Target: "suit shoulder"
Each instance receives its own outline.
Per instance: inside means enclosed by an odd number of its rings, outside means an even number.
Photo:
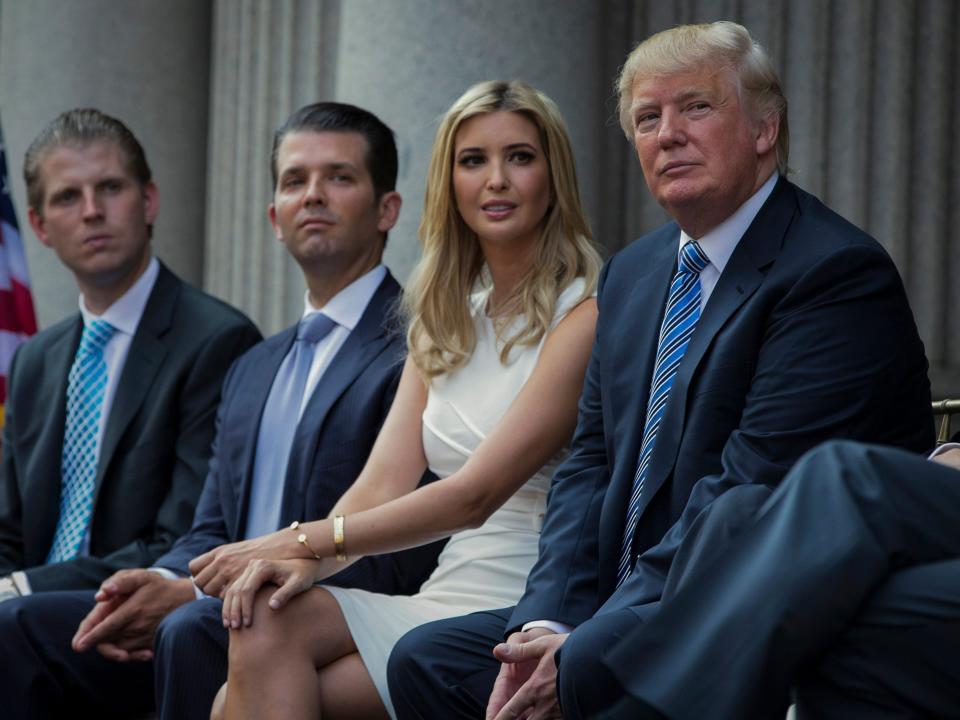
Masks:
[[[191,324],[198,324],[210,327],[243,326],[255,329],[255,325],[243,312],[229,304],[185,282],[180,281],[180,292],[178,300],[179,310],[185,315],[184,319]]]
[[[829,255],[839,250],[862,248],[888,255],[882,245],[872,236],[827,206],[815,196],[793,185],[793,190],[796,196],[798,213],[787,239],[795,244],[803,246],[810,254],[817,256]]]
[[[24,359],[42,356],[52,344],[77,330],[80,321],[78,314],[73,314],[38,332],[17,346],[16,354]]]

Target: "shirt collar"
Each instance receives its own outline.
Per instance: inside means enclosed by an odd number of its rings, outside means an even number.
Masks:
[[[336,294],[323,308],[317,308],[310,302],[309,291],[304,292],[304,311],[301,319],[310,314],[321,311],[339,325],[352,331],[358,323],[374,294],[386,276],[387,269],[382,263],[355,280]]]
[[[773,190],[780,175],[775,171],[755,193],[730,216],[719,225],[699,239],[697,242],[719,274],[721,274],[740,240]],[[679,247],[682,248],[688,242],[693,241],[691,237],[681,230]]]
[[[79,307],[85,327],[95,320],[103,320],[108,322],[120,332],[130,336],[134,335],[159,273],[159,261],[152,256],[146,269],[134,283],[122,296],[112,303],[102,315],[97,315],[88,309],[82,293],[79,299]]]

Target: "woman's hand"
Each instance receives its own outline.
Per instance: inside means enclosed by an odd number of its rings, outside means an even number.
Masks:
[[[193,559],[188,565],[195,583],[205,594],[222,598],[228,588],[246,569],[249,562],[256,559],[282,560],[300,556],[300,546],[296,540],[296,533],[285,528],[276,532],[254,539],[222,545]]]
[[[311,588],[316,581],[330,573],[323,571],[324,562],[308,559],[272,560],[257,559],[249,562],[244,572],[229,587],[223,599],[222,617],[224,627],[236,629],[252,625],[254,600],[259,590],[267,583],[279,586],[270,598],[268,604],[273,610],[278,610],[293,597]]]

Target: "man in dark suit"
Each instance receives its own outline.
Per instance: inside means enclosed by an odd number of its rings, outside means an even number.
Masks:
[[[609,261],[600,278],[597,336],[587,373],[571,455],[555,473],[537,561],[518,607],[429,624],[411,632],[394,649],[389,670],[391,693],[399,718],[482,717],[556,716],[558,671],[563,716],[579,717],[578,698],[564,696],[565,676],[656,610],[677,547],[700,513],[717,498],[776,485],[802,452],[830,437],[851,437],[923,450],[934,442],[927,365],[902,285],[890,258],[876,242],[787,181],[787,104],[768,57],[739,24],[721,23],[676,28],[649,38],[629,55],[620,79],[621,124],[635,145],[649,190],[676,220],[633,243]]]
[[[94,109],[67,111],[53,120],[32,143],[24,159],[30,223],[40,242],[53,249],[75,278],[80,291],[80,312],[38,334],[19,348],[11,363],[0,489],[0,573],[5,574],[6,597],[71,588],[96,588],[103,579],[120,569],[150,564],[187,530],[206,474],[220,385],[232,361],[261,338],[253,325],[238,311],[183,283],[152,256],[150,237],[160,200],[141,146],[125,124]]]
[[[268,212],[277,237],[300,265],[307,283],[303,317],[297,325],[259,344],[234,364],[225,380],[212,461],[192,529],[151,568],[118,573],[103,583],[95,599],[91,593],[61,594],[44,607],[7,621],[0,612],[0,642],[13,649],[0,664],[0,695],[29,697],[18,717],[44,717],[65,706],[134,713],[152,708],[154,681],[158,710],[162,718],[207,718],[215,693],[226,677],[228,631],[222,625],[220,600],[197,596],[187,565],[193,557],[217,547],[269,533],[295,522],[325,517],[360,472],[391,403],[404,357],[404,340],[390,322],[401,289],[380,261],[387,233],[398,217],[401,201],[395,190],[397,155],[392,133],[378,118],[359,108],[337,103],[317,103],[295,112],[275,134],[272,161],[275,192]],[[401,553],[367,558],[330,579],[331,583],[389,593],[409,593],[417,589],[435,564],[439,544]],[[14,667],[25,656],[42,660]]]
[[[960,665],[956,657],[960,636],[960,449],[935,455],[932,461],[897,449],[846,442],[828,442],[800,459],[775,492],[758,492],[754,502],[738,508],[718,500],[684,541],[665,591],[662,610],[572,674],[571,694],[593,698],[589,714],[610,718],[733,718],[752,720],[784,717],[793,687],[800,717],[876,720],[911,717],[955,717],[960,699]]]

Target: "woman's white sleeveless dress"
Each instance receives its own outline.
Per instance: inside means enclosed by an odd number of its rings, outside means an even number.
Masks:
[[[440,555],[437,567],[415,596],[392,596],[360,590],[323,586],[337,599],[364,663],[391,717],[395,717],[387,686],[386,665],[393,646],[407,631],[427,622],[483,610],[515,605],[523,591],[527,576],[537,558],[539,534],[553,470],[566,455],[565,449],[533,476],[480,527],[453,534]],[[433,379],[422,419],[423,444],[430,469],[441,479],[457,471],[498,423],[534,369],[543,344],[513,348],[508,366],[500,363],[500,345],[496,340],[492,321],[484,313],[489,289],[472,294],[471,305],[477,332],[477,346],[468,363],[452,373]],[[584,280],[578,279],[560,294],[554,320],[555,327],[583,294]]]

